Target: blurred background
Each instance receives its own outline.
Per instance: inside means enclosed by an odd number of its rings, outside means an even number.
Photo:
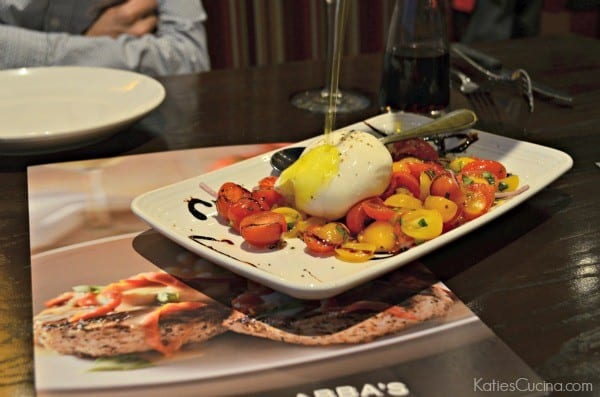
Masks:
[[[324,0],[202,0],[209,17],[207,23],[209,50],[213,69],[238,68],[260,66],[311,59],[324,59],[326,42],[326,6]],[[356,55],[383,51],[387,32],[395,0],[356,0],[351,2],[344,45],[345,55]],[[571,33],[600,38],[598,0],[542,0],[537,35],[549,35]],[[461,28],[465,26],[463,16],[456,13],[451,14],[450,32],[451,40],[460,42]]]

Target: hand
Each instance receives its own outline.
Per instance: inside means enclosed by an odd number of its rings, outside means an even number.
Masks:
[[[124,3],[108,8],[102,13],[90,27],[85,34],[88,36],[110,36],[115,38],[123,34],[127,34],[135,36],[140,36],[152,32],[156,27],[158,19],[155,13],[158,5],[156,0],[125,0]]]

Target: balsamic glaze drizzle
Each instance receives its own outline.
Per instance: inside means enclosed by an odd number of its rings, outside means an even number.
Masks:
[[[196,198],[189,198],[191,199],[187,200],[189,212],[196,218],[200,220],[206,220],[208,219],[206,215],[197,209],[196,208],[196,204],[201,204],[207,207],[212,207],[213,205],[212,203]]]
[[[230,240],[226,239],[222,239],[220,240],[213,237],[207,236],[195,235],[191,235],[188,237],[194,241],[199,242],[198,240],[205,240],[218,242],[222,242],[230,245],[234,245],[234,242]]]

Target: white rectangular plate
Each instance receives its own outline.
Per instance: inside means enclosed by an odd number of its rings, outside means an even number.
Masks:
[[[250,189],[262,178],[271,174],[269,159],[272,152],[240,162],[225,168],[145,193],[135,198],[132,203],[133,212],[165,236],[193,252],[238,274],[295,297],[305,299],[319,299],[331,297],[410,262],[476,229],[527,200],[572,167],[572,158],[565,153],[551,148],[478,131],[479,140],[469,148],[466,154],[483,158],[501,161],[510,173],[520,176],[520,184],[529,186],[528,190],[496,207],[486,214],[438,237],[392,257],[360,263],[347,263],[332,257],[315,257],[306,252],[304,243],[298,239],[289,239],[285,248],[272,250],[257,250],[244,243],[243,239],[218,219],[212,196],[200,188],[201,182],[216,190],[225,182],[232,181]],[[403,125],[419,123],[427,119],[409,114],[399,114],[394,116],[382,115],[368,120],[370,124],[383,128],[390,122],[396,124],[398,120],[390,120],[390,116],[398,118]],[[195,208],[208,216],[206,220],[196,219],[188,209],[189,198],[199,198],[211,206],[197,204]],[[202,243],[190,239],[192,235],[205,237]],[[365,128],[364,124],[358,123],[344,128]],[[313,139],[298,143],[304,147]]]

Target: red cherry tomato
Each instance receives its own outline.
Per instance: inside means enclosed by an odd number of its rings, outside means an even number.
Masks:
[[[247,216],[251,214],[269,210],[269,206],[251,197],[243,197],[232,204],[229,208],[227,217],[231,225],[235,230],[239,231],[241,221]]]
[[[362,231],[365,227],[371,220],[367,215],[363,207],[364,200],[359,202],[352,206],[346,215],[346,224],[350,231],[355,235]]]
[[[418,181],[422,172],[426,172],[430,175],[432,179],[437,175],[445,173],[444,167],[440,164],[436,162],[430,161],[424,161],[422,162],[407,162],[407,165],[410,170],[412,176],[414,176]]]
[[[252,191],[252,197],[258,201],[268,206],[267,210],[276,205],[279,205],[283,203],[284,199],[282,195],[272,188],[259,188]]]
[[[478,159],[464,165],[461,170],[462,173],[468,175],[482,175],[482,173],[487,172],[493,175],[496,181],[506,178],[507,174],[506,168],[500,162],[493,160]]]
[[[480,183],[474,183],[467,186],[466,189],[465,199],[462,205],[462,216],[465,221],[468,221],[476,218],[488,212],[494,202],[494,196],[495,188],[489,185]]]
[[[284,232],[287,231],[287,224],[283,215],[270,211],[264,211],[251,214],[243,218],[239,227],[242,237],[250,244],[257,247],[264,247],[271,246],[279,242]]]
[[[302,238],[311,252],[318,253],[326,253],[333,252],[337,246],[338,247],[348,240],[350,232],[344,224],[339,222],[330,222],[321,226],[315,225],[311,226],[303,233]]]
[[[259,181],[258,186],[260,188],[274,188],[276,182],[278,177],[276,176],[268,176],[263,178]]]
[[[431,184],[430,189],[430,194],[436,196],[440,196],[448,199],[460,206],[465,199],[465,195],[462,190],[455,177],[447,173],[435,177]]]
[[[420,187],[419,180],[409,173],[403,172],[393,172],[390,183],[387,189],[381,196],[384,199],[394,194],[398,188],[406,188],[412,195],[416,197],[420,197]]]
[[[395,215],[395,211],[389,207],[384,204],[383,200],[379,197],[375,197],[364,201],[362,207],[367,216],[375,220],[379,220],[386,221],[390,219]]]
[[[236,202],[243,197],[251,197],[251,192],[240,185],[232,182],[225,182],[220,188],[218,192],[216,203],[217,211],[220,216],[225,220],[229,221],[228,215],[229,209],[232,204]]]

